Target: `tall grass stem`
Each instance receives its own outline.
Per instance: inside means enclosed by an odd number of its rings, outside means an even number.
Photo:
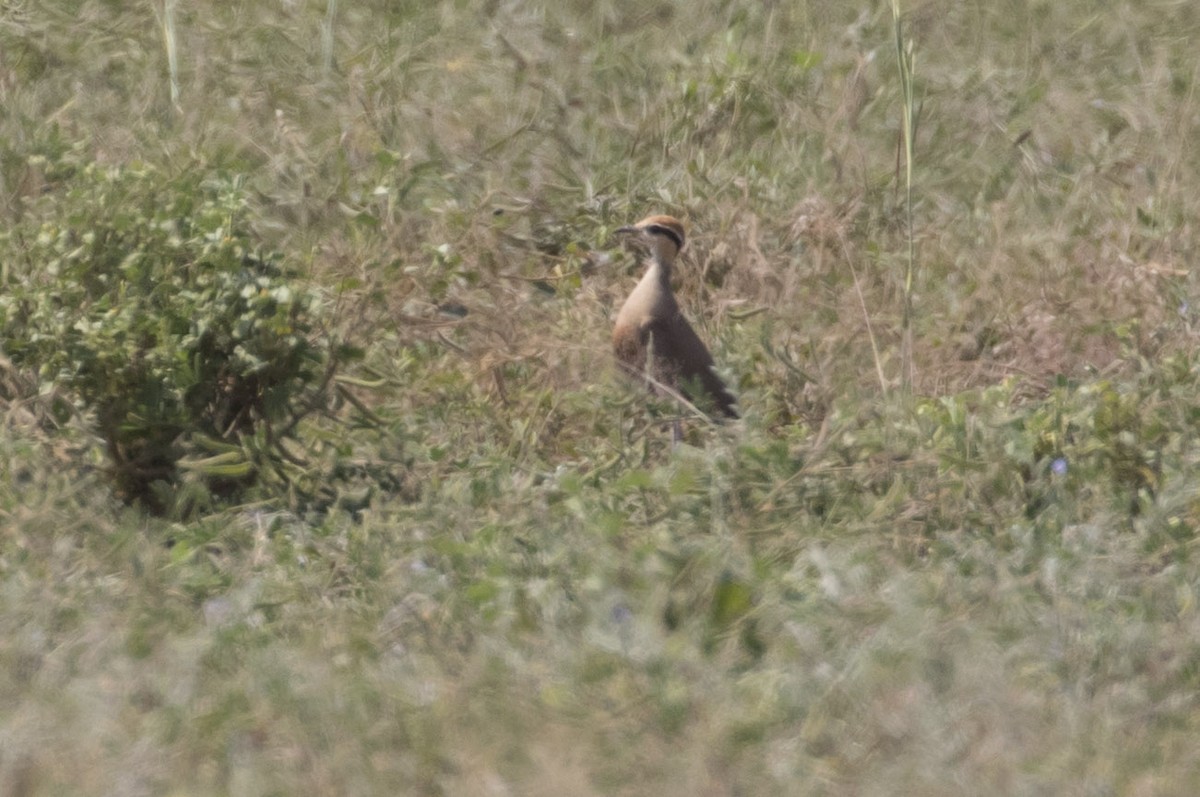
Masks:
[[[327,0],[326,14],[321,26],[322,58],[322,65],[323,73],[327,75],[332,71],[333,65],[334,37],[334,27],[337,11],[337,0]]]
[[[168,63],[169,86],[171,103],[176,110],[180,110],[180,94],[176,19],[175,11],[176,5],[176,0],[163,0],[160,21]]]
[[[904,154],[905,217],[907,244],[907,252],[903,293],[901,360],[903,389],[907,392],[911,391],[914,375],[913,352],[913,294],[917,266],[915,252],[913,214],[913,171],[914,139],[916,124],[913,82],[915,55],[912,41],[904,39],[902,14],[899,0],[892,0],[895,41],[902,91],[902,135]]]

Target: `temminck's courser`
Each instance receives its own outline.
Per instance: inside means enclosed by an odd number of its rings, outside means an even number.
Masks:
[[[714,361],[708,349],[682,314],[670,284],[673,266],[685,243],[685,232],[681,223],[671,216],[653,215],[631,226],[619,228],[616,232],[636,234],[647,243],[650,254],[645,273],[618,313],[613,332],[614,351],[623,369],[633,375],[678,391],[702,409],[715,409],[728,418],[738,418],[736,399],[713,369]]]

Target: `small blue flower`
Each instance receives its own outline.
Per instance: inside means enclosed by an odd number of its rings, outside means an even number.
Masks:
[[[1051,472],[1060,476],[1066,474],[1068,470],[1068,463],[1065,457],[1057,457],[1051,464]]]

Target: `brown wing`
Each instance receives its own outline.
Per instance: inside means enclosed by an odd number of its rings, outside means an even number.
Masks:
[[[713,369],[714,361],[708,349],[682,314],[676,312],[671,318],[652,324],[650,330],[655,359],[668,384],[676,386],[691,400],[699,403],[703,410],[707,404],[717,409],[727,417],[735,419],[740,417],[734,407],[736,399]],[[696,396],[698,390],[702,395]]]

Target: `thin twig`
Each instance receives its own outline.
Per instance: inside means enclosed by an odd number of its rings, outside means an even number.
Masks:
[[[861,287],[859,276],[849,253],[844,236],[839,236],[839,240],[846,261],[851,271],[857,296],[863,313],[878,379],[882,393],[886,395],[887,391],[887,381],[883,371],[881,359],[870,316]]]

